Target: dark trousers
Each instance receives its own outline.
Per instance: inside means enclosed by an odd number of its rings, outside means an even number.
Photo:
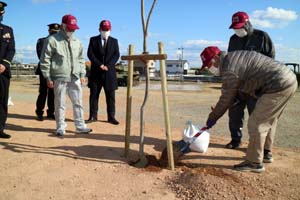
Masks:
[[[229,109],[229,127],[231,134],[231,138],[234,143],[240,143],[242,138],[242,132],[244,117],[244,110],[246,106],[249,114],[250,115],[251,114],[255,107],[255,106],[257,99],[253,97],[247,97],[247,99],[242,100],[242,98],[239,98],[234,105],[230,108]]]
[[[9,91],[10,79],[0,74],[0,131],[1,133],[4,131],[5,125],[7,119],[8,107],[8,103]]]
[[[104,88],[105,96],[106,96],[107,114],[108,120],[116,118],[115,117],[115,90],[108,90],[104,87],[102,82],[100,81],[89,81],[90,95],[89,99],[89,103],[90,117],[98,118],[97,117],[98,110],[99,96],[102,88]]]
[[[47,105],[48,107],[47,112],[47,116],[55,115],[54,114],[54,91],[52,88],[48,88],[47,85],[47,81],[44,77],[40,75],[39,77],[40,81],[39,90],[39,94],[36,103],[36,114],[39,115],[43,115],[46,102],[47,99]]]

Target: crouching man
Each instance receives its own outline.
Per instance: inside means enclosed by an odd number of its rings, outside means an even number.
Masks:
[[[265,170],[263,162],[268,163],[273,162],[272,154],[271,152],[278,120],[287,104],[297,89],[297,82],[295,74],[282,63],[254,51],[244,51],[222,52],[218,47],[210,46],[203,50],[200,56],[203,62],[202,69],[207,68],[213,74],[222,76],[222,93],[214,109],[209,115],[206,124],[210,129],[217,121],[228,109],[236,104],[235,100],[238,92],[242,92],[246,94],[257,98],[257,102],[255,107],[248,120],[248,124],[249,142],[246,154],[246,160],[238,165],[234,165],[234,170],[244,171],[261,172]]]

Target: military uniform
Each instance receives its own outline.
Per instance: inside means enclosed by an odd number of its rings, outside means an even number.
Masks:
[[[0,22],[0,66],[0,101],[0,137],[3,138],[9,138],[10,136],[4,133],[5,124],[7,119],[7,118],[8,106],[7,108],[9,93],[9,87],[10,83],[11,73],[10,66],[11,68],[11,62],[15,53],[15,44],[13,30],[11,27],[5,25]],[[0,2],[0,12],[1,20],[4,13],[4,7],[8,5],[4,2]],[[3,65],[5,68],[4,72],[3,70]]]
[[[53,88],[48,88],[47,84],[47,80],[44,77],[41,71],[40,67],[40,63],[38,63],[38,68],[37,66],[36,74],[39,75],[40,82],[39,89],[39,94],[36,103],[36,109],[35,111],[37,116],[37,120],[41,121],[43,120],[43,116],[45,105],[47,99],[47,107],[48,105],[47,114],[47,118],[54,119],[54,92]],[[38,58],[40,59],[43,48],[45,42],[48,37],[46,37],[38,39],[36,46],[36,50]],[[59,30],[60,26],[60,25],[56,23],[53,23],[48,25],[49,28],[48,33],[49,31],[49,36],[55,33]]]

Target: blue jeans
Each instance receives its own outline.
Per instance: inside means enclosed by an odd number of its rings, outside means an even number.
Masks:
[[[244,109],[247,107],[248,112],[249,116],[252,112],[254,110],[257,99],[253,97],[250,96],[246,98],[241,98],[240,95],[239,95],[234,104],[230,109],[229,107],[229,127],[231,134],[231,138],[233,143],[237,144],[241,143],[242,135],[242,131],[244,119]]]

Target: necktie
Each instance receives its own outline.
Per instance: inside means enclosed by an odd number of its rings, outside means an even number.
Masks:
[[[106,39],[103,39],[103,48],[106,48],[106,43],[107,43]]]

